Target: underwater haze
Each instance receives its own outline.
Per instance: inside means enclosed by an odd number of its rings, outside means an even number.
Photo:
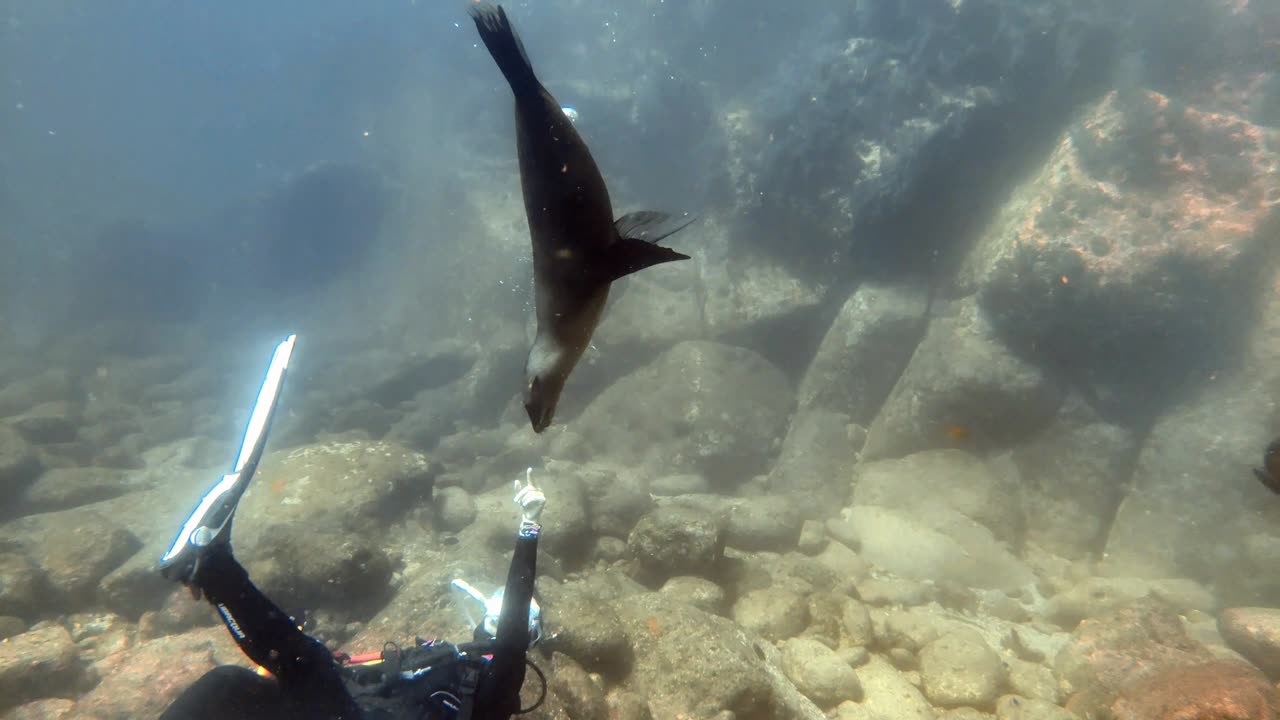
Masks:
[[[233,548],[256,585],[331,650],[356,655],[418,638],[470,639],[475,620],[454,578],[490,593],[504,584],[520,511],[510,497],[528,467],[546,495],[535,590],[545,626],[528,658],[546,674],[546,700],[526,717],[596,719],[1274,718],[1280,711],[1280,14],[1275,0],[605,0],[502,2],[545,97],[489,43],[471,0],[216,2],[2,0],[0,20],[0,718],[155,718],[215,666],[251,667],[216,611],[157,568],[189,513],[234,462],[273,347],[298,334],[264,456],[235,516]]]

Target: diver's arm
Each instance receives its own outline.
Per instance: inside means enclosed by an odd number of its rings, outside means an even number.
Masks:
[[[521,523],[517,536],[503,596],[503,608],[499,619],[496,636],[500,645],[517,646],[523,651],[530,646],[530,606],[533,596],[536,571],[536,557],[538,537],[541,527],[539,523],[525,519]]]
[[[530,611],[536,572],[536,556],[538,537],[541,528],[540,515],[545,502],[545,495],[531,482],[531,472],[527,471],[524,485],[516,480],[517,492],[515,502],[521,505],[522,515],[503,597],[502,606],[497,625],[493,654],[481,697],[485,698],[485,704],[497,711],[494,717],[504,717],[519,710],[519,692],[523,683],[526,667],[526,653],[531,644]]]

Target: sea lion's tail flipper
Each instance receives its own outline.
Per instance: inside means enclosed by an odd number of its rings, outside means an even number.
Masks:
[[[688,215],[673,217],[665,213],[653,211],[640,211],[627,214],[614,222],[619,235],[618,239],[607,247],[606,272],[609,282],[654,265],[690,258],[686,255],[656,243],[684,228],[694,220],[694,216]]]
[[[476,25],[482,40],[501,71],[517,96],[539,92],[540,84],[519,38],[510,23],[502,7],[486,3],[475,3],[468,10]]]

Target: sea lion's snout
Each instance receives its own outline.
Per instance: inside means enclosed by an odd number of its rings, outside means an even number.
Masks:
[[[551,392],[550,384],[535,376],[528,385],[524,400],[524,405],[533,429],[535,433],[541,433],[550,425],[553,419],[558,398],[558,392]]]
[[[1265,449],[1263,467],[1252,469],[1255,475],[1261,483],[1274,493],[1280,494],[1280,439],[1276,439]]]
[[[526,403],[525,404],[526,411],[530,419],[532,428],[535,433],[541,433],[550,425],[552,418],[552,413],[548,408],[540,407],[534,403]]]

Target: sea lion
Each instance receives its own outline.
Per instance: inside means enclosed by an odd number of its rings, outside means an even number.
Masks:
[[[1263,468],[1254,468],[1253,472],[1259,481],[1273,493],[1280,494],[1280,438],[1269,444],[1264,453]]]
[[[550,425],[564,384],[587,346],[598,323],[612,282],[629,274],[657,264],[690,258],[656,243],[687,225],[693,219],[652,211],[631,212],[615,221],[607,187],[589,150],[559,102],[540,83],[502,7],[480,2],[468,8],[482,39],[514,93],[516,139],[522,189],[532,244],[537,332],[526,362],[523,402],[535,432],[540,433]]]

